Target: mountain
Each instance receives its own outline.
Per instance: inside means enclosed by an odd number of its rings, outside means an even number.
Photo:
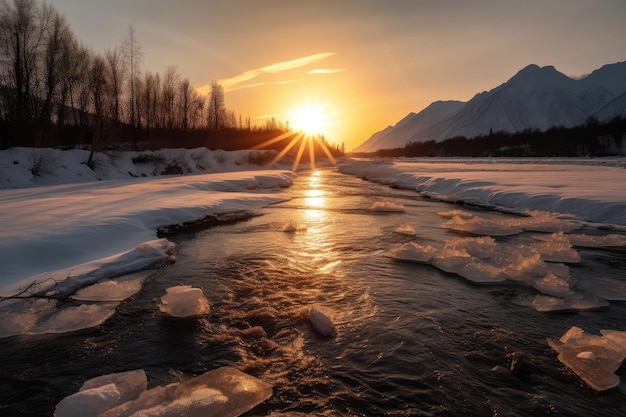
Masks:
[[[409,142],[440,141],[457,136],[473,137],[499,131],[518,132],[528,129],[546,130],[555,126],[571,127],[582,124],[591,116],[603,121],[626,114],[626,61],[603,66],[583,78],[573,79],[556,70],[553,66],[540,67],[532,64],[524,68],[503,84],[491,90],[477,94],[469,102],[451,101],[436,101],[418,113],[411,113],[396,124],[374,134],[354,151],[358,152],[372,152],[377,150],[402,147]]]

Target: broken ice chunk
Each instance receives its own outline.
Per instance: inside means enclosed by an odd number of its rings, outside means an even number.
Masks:
[[[389,252],[389,256],[394,259],[404,261],[422,263],[428,263],[438,250],[430,245],[423,246],[413,242],[410,242],[405,244],[399,244],[393,247]]]
[[[455,238],[447,240],[445,243],[446,248],[462,249],[474,257],[485,259],[491,257],[496,247],[495,239],[489,236],[481,236],[483,237],[465,238]]]
[[[412,236],[414,236],[416,233],[415,229],[412,226],[404,224],[397,226],[394,230],[394,232],[397,233]]]
[[[54,417],[77,417],[88,416],[113,417],[146,416],[176,417],[183,416],[209,416],[232,417],[238,416],[248,411],[272,395],[272,387],[261,380],[230,367],[223,367],[205,373],[180,384],[176,383],[163,387],[157,387],[141,393],[138,398],[122,403],[120,394],[115,384],[111,383],[97,388],[86,389],[63,399],[57,406]],[[98,377],[103,381],[113,376]]]
[[[545,294],[551,295],[559,297],[566,297],[574,295],[574,291],[570,289],[569,282],[565,278],[556,276],[553,272],[549,272],[542,278],[537,280],[532,284],[535,288]]]
[[[48,334],[46,333],[56,334],[67,333],[97,327],[114,314],[119,303],[105,303],[101,304],[83,304],[78,306],[66,307],[53,314],[44,321],[35,326],[28,331],[28,334]]]
[[[626,301],[626,282],[621,280],[603,277],[586,277],[578,280],[574,283],[574,287],[590,293],[607,300],[612,301]]]
[[[560,240],[551,240],[553,241],[548,241],[533,243],[531,246],[539,252],[543,260],[550,262],[579,263],[581,258],[578,252],[572,248],[570,241]]]
[[[176,383],[172,383],[164,387],[162,386],[158,386],[146,391],[142,392],[139,398],[121,404],[108,410],[98,417],[124,417],[135,416],[135,413],[171,403],[174,399],[174,395],[176,390],[180,384]]]
[[[465,267],[471,260],[471,256],[465,249],[445,248],[436,253],[434,257],[430,261],[432,265],[448,273],[457,273]]]
[[[384,202],[376,202],[371,205],[370,208],[371,211],[382,212],[404,212],[405,210],[403,205],[391,202],[382,201]]]
[[[177,401],[187,401],[191,403],[187,415],[200,416],[209,415],[225,417],[233,417],[238,416],[248,411],[272,395],[272,386],[252,376],[231,367],[223,367],[205,373],[180,384],[175,393]],[[189,401],[192,397],[194,401]]]
[[[605,300],[590,296],[575,293],[570,297],[565,297],[567,298],[539,295],[536,295],[530,305],[538,312],[564,312],[587,311],[599,309],[607,307],[610,304]]]
[[[194,288],[188,285],[179,285],[165,289],[167,294],[161,297],[162,304],[159,305],[160,310],[164,313],[172,317],[179,318],[186,318],[200,316],[209,313],[209,305],[208,300],[204,297],[203,292],[200,288]]]
[[[152,271],[142,271],[137,273],[131,274],[111,280],[100,282],[78,290],[71,298],[84,301],[122,301],[130,297],[140,291],[145,280]]]
[[[567,331],[559,340],[547,339],[548,343],[558,354],[558,359],[575,373],[595,391],[605,391],[620,384],[620,378],[614,373],[621,365],[626,355],[626,345],[622,342],[626,340],[626,332],[602,330],[603,336],[585,334],[583,330],[574,326]]]
[[[457,270],[457,274],[468,280],[478,284],[487,284],[498,283],[506,281],[506,277],[502,274],[502,269],[498,267],[485,262],[483,262],[473,257],[472,260]]]
[[[78,391],[83,391],[101,387],[105,385],[111,384],[115,385],[120,394],[120,403],[132,400],[139,397],[140,394],[146,390],[147,386],[147,377],[143,369],[123,372],[103,375],[86,381]]]
[[[326,308],[322,307],[318,305],[310,306],[309,313],[309,319],[312,325],[317,332],[324,336],[333,336],[336,334],[336,330],[335,326],[333,322],[332,312]]]
[[[602,248],[600,247],[611,248],[626,248],[626,235],[621,234],[595,235],[573,234],[568,236],[573,245],[579,247]]]
[[[579,228],[581,226],[573,221],[563,220],[555,217],[550,213],[538,211],[529,211],[525,213],[530,217],[524,217],[520,224],[523,229],[528,231],[545,232],[549,233],[552,232],[563,232],[568,233]]]
[[[476,216],[469,218],[463,218],[457,215],[455,215],[443,225],[452,230],[476,235],[491,236],[503,236],[519,234],[523,230],[514,222],[507,219],[487,219]]]
[[[90,417],[97,416],[118,404],[119,404],[121,396],[115,384],[111,383],[106,385],[78,392],[65,398],[58,403],[55,408],[54,417]]]

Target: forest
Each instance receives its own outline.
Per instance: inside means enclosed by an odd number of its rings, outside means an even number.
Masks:
[[[535,130],[527,130],[515,133],[503,132],[491,132],[487,135],[472,138],[462,137],[454,137],[438,142],[432,140],[421,142],[409,142],[405,147],[379,150],[373,153],[352,153],[351,156],[370,157],[374,156],[383,157],[590,157],[613,156],[626,155],[626,117],[619,117],[603,123],[594,118],[588,119],[584,124],[570,128],[560,127],[554,127],[545,131]]]
[[[252,125],[249,117],[242,117],[226,107],[223,87],[215,80],[207,97],[201,96],[173,64],[162,74],[143,69],[144,52],[132,24],[123,36],[119,45],[100,54],[89,49],[76,38],[64,16],[51,5],[33,0],[0,0],[0,150],[16,146],[69,148],[80,146],[88,147],[94,152],[109,149],[155,149],[169,147],[191,148],[205,145],[210,149],[234,150],[254,148],[274,137],[284,135],[284,140],[272,143],[274,148],[283,148],[298,132],[290,132],[288,124],[270,118],[262,125]],[[320,137],[320,141],[335,154],[341,152]]]

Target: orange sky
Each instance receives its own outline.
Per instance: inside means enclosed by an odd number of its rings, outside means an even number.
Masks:
[[[77,37],[97,53],[118,46],[129,25],[133,25],[145,55],[143,67],[152,72],[163,72],[172,64],[199,89],[212,80],[219,80],[225,88],[227,107],[262,124],[264,115],[286,121],[294,109],[307,105],[322,105],[326,114],[326,138],[351,150],[386,126],[394,124],[411,111],[418,112],[435,100],[469,100],[474,94],[496,87],[528,64],[553,65],[560,71],[575,76],[587,73],[605,64],[626,60],[623,41],[626,37],[626,2],[621,0],[531,0],[518,2],[497,0],[387,0],[262,0],[131,0],[86,1],[82,0],[51,0],[51,4],[66,16]]]

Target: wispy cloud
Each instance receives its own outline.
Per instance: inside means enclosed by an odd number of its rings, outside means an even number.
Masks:
[[[344,68],[331,69],[321,68],[316,68],[318,69],[313,69],[307,72],[307,74],[331,74],[346,71],[346,69]]]
[[[298,68],[317,62],[335,54],[334,52],[325,52],[298,58],[292,60],[279,62],[255,69],[247,71],[241,74],[223,79],[217,81],[223,87],[225,91],[230,91],[259,86],[267,84],[286,84],[300,80],[292,80],[264,82],[249,84],[242,84],[264,74],[273,74]],[[204,94],[210,92],[210,82],[196,87],[196,89],[200,94]]]

